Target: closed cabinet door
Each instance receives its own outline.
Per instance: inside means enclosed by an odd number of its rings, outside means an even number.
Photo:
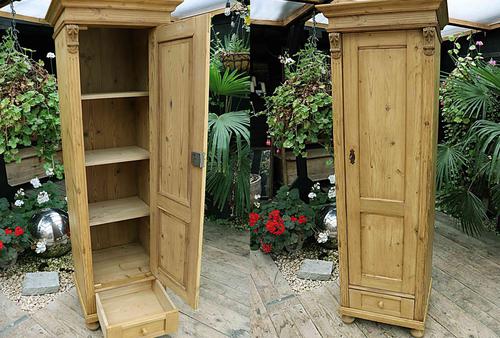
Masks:
[[[204,15],[162,26],[151,33],[150,42],[150,98],[151,160],[150,168],[151,185],[151,268],[156,277],[193,307],[198,305],[202,247],[205,180],[204,154],[207,147],[209,55],[209,32],[210,16]]]
[[[418,235],[419,191],[420,134],[419,129],[422,104],[422,71],[421,67],[422,47],[421,32],[356,33],[344,35],[344,116],[347,224],[349,270],[349,284],[359,286],[410,294],[415,292],[415,268]]]

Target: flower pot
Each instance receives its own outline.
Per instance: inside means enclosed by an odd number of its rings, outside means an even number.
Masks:
[[[221,54],[221,59],[225,67],[231,69],[235,69],[246,72],[250,69],[250,52],[225,52]]]
[[[251,174],[250,179],[250,202],[252,206],[255,201],[255,195],[261,195],[262,190],[261,183],[262,179],[260,175],[255,174]]]

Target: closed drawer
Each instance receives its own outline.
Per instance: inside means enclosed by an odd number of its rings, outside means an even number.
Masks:
[[[390,295],[387,295],[365,291],[349,289],[350,307],[361,310],[403,318],[413,319],[414,309],[414,300]]]
[[[177,331],[178,321],[178,311],[170,300],[163,287],[156,279],[142,281],[124,286],[96,293],[96,301],[98,318],[103,332],[106,338],[125,338],[148,337],[156,337]]]

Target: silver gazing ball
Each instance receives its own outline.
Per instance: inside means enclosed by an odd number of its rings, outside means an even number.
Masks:
[[[329,232],[329,237],[335,239],[337,239],[338,232],[337,231],[337,219],[336,210],[334,209],[329,209],[324,216],[323,219],[324,228]]]
[[[71,250],[70,232],[69,221],[67,213],[59,209],[46,208],[41,210],[33,216],[30,222],[30,231],[34,239],[36,247],[36,253],[42,257],[49,258],[62,256]]]

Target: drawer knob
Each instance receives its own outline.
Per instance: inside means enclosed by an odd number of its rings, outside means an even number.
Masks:
[[[144,336],[148,334],[148,330],[146,328],[142,328],[140,331],[140,333]]]
[[[383,309],[384,305],[383,301],[379,301],[378,303],[378,307],[382,309]]]

